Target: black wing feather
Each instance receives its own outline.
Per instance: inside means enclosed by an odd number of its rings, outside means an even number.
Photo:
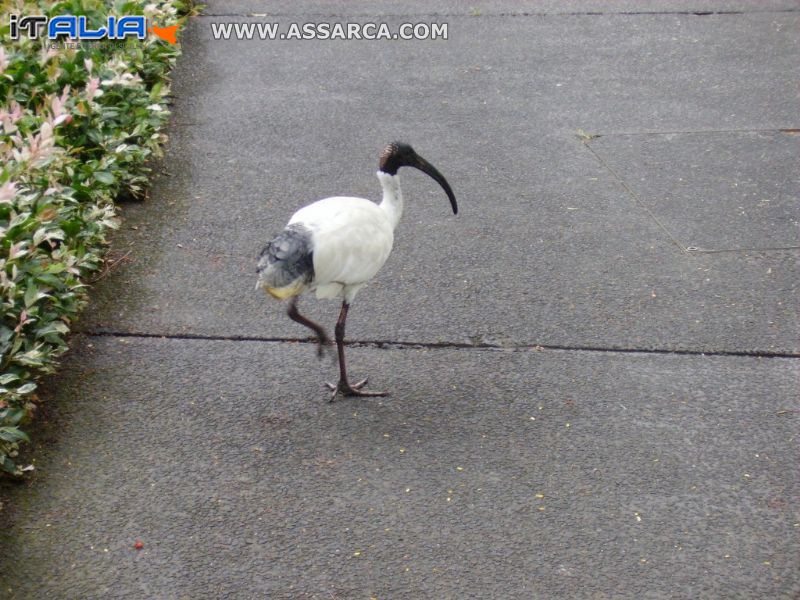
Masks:
[[[286,227],[280,234],[267,244],[260,254],[257,269],[258,273],[266,272],[271,287],[279,288],[290,284],[301,277],[308,281],[314,277],[312,238],[311,231],[299,224],[293,224]]]

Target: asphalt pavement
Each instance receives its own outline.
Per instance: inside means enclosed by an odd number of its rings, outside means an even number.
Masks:
[[[800,122],[795,71],[800,61],[800,4],[791,1],[635,2],[338,3],[212,1],[184,26],[167,151],[146,202],[125,204],[110,255],[122,260],[96,286],[60,373],[44,384],[44,403],[26,457],[37,468],[25,483],[0,486],[0,598],[317,598],[321,599],[526,598],[796,598],[800,593],[800,387],[800,230]],[[349,368],[391,397],[328,401],[323,382],[337,375],[279,303],[254,290],[256,256],[297,207],[332,194],[378,198],[377,158],[385,143],[407,140],[449,179],[460,205],[454,217],[440,188],[423,174],[401,171],[406,208],[389,262],[357,298],[348,318]],[[446,23],[447,40],[214,40],[212,23],[277,23],[283,32],[293,23]],[[339,305],[306,298],[300,307],[332,332]]]

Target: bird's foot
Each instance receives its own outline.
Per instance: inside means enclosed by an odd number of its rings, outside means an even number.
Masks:
[[[341,394],[345,396],[368,397],[379,397],[388,396],[389,392],[375,391],[367,391],[362,389],[367,383],[369,379],[365,379],[359,382],[351,384],[346,380],[340,380],[338,384],[326,383],[326,385],[332,392],[330,400],[332,403],[338,394]]]
[[[317,355],[320,360],[324,359],[326,355],[330,358],[335,362],[337,359],[336,351],[334,350],[332,342],[329,340],[318,340]]]
[[[317,353],[318,359],[322,360],[326,355],[336,361],[337,357],[333,342],[323,332],[317,339]]]

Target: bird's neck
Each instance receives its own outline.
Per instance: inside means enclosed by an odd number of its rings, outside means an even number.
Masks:
[[[382,201],[379,206],[384,210],[389,218],[393,228],[397,227],[403,212],[403,199],[398,175],[390,175],[379,170],[377,174],[383,190]]]

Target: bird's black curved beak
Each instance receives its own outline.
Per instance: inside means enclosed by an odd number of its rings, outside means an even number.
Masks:
[[[431,177],[441,186],[446,193],[450,201],[454,215],[458,213],[458,209],[456,199],[452,190],[449,184],[443,175],[434,167],[424,159],[418,155],[416,155],[412,162],[407,165],[417,168]]]

